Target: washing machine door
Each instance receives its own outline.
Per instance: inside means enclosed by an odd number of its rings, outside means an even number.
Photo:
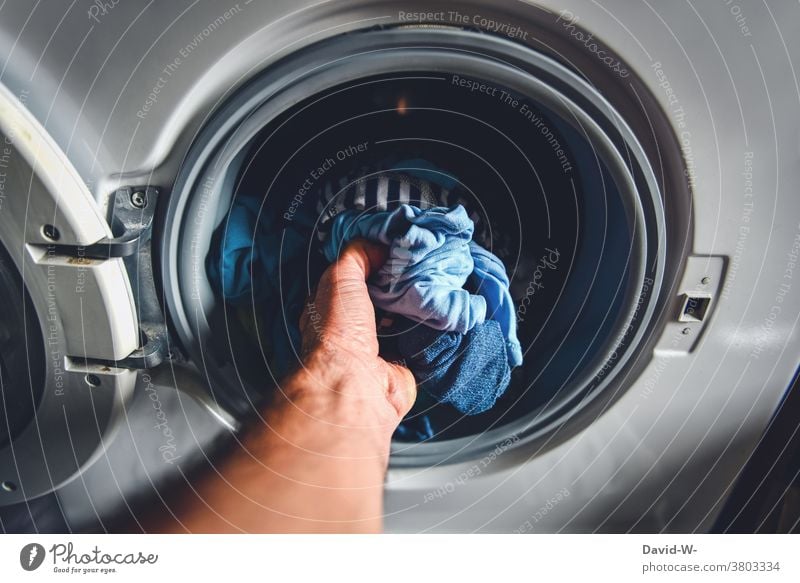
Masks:
[[[128,274],[117,250],[111,227],[67,157],[25,107],[26,94],[16,95],[0,84],[0,306],[0,507],[50,492],[73,478],[101,453],[124,401],[132,394],[135,372],[115,365],[136,351],[140,344],[136,310]]]

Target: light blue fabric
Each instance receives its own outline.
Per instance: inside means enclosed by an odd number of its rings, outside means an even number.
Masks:
[[[522,364],[522,352],[516,333],[516,314],[508,288],[509,282],[502,262],[490,252],[471,241],[474,225],[461,205],[448,209],[440,207],[424,210],[408,205],[403,205],[394,211],[373,213],[346,211],[336,217],[323,248],[327,261],[334,261],[342,246],[349,241],[360,237],[389,245],[389,256],[383,267],[374,275],[369,284],[370,296],[376,306],[439,330],[464,334],[488,318],[498,322],[505,338],[508,363],[513,367]],[[476,293],[471,293],[463,287],[468,281]]]
[[[505,347],[509,363],[511,367],[521,366],[523,359],[521,346],[517,336],[517,324],[516,311],[509,290],[509,280],[503,263],[493,254],[471,241],[470,250],[474,265],[474,269],[468,282],[475,292],[485,298],[487,305],[487,319],[497,321],[505,339]]]
[[[473,225],[462,206],[450,210],[440,207],[424,210],[408,205],[403,205],[396,210],[374,213],[345,211],[334,219],[330,234],[322,247],[326,258],[330,262],[335,260],[344,244],[356,238],[363,238],[385,244],[389,247],[388,259],[369,281],[370,296],[376,306],[392,313],[401,315],[439,330],[465,333],[478,323],[484,321],[486,314],[486,300],[481,296],[471,294],[463,287],[474,268],[470,248]]]

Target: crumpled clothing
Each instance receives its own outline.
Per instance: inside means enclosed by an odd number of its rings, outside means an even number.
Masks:
[[[464,333],[486,318],[486,300],[481,296],[471,294],[463,288],[474,267],[469,245],[471,239],[473,226],[462,206],[451,210],[438,207],[424,211],[409,205],[403,205],[395,211],[379,213],[362,213],[355,211],[345,211],[334,220],[330,236],[322,247],[327,261],[334,262],[344,244],[359,237],[389,246],[388,258],[382,267],[374,274],[369,283],[370,296],[375,306],[437,329]]]
[[[401,172],[438,185],[441,189],[438,206],[451,208],[458,205],[465,207],[474,224],[473,240],[483,247],[493,249],[494,253],[502,257],[511,257],[514,253],[512,234],[505,232],[501,229],[483,213],[479,213],[477,209],[481,208],[475,196],[454,177],[426,160],[418,158],[403,160],[394,164],[392,168],[396,171]]]
[[[494,254],[471,241],[470,250],[474,265],[474,269],[467,284],[487,301],[487,318],[497,322],[505,339],[505,346],[510,366],[514,367],[522,365],[523,357],[520,343],[517,337],[517,324],[516,309],[509,291],[509,279],[503,264]]]
[[[394,435],[403,441],[413,441],[422,442],[433,438],[436,433],[431,421],[431,416],[427,414],[420,414],[416,415],[412,414],[405,418],[398,426]]]
[[[473,224],[462,205],[449,209],[438,207],[425,211],[407,204],[393,211],[380,213],[361,213],[350,210],[339,214],[332,224],[330,237],[324,242],[323,250],[328,261],[334,261],[346,242],[361,237],[387,245],[389,249],[388,260],[373,276],[369,283],[370,296],[375,306],[439,330],[464,334],[488,318],[498,321],[505,337],[508,362],[513,367],[522,363],[521,349],[516,333],[516,317],[508,287],[508,279],[502,262],[489,252],[472,242]],[[468,280],[475,294],[463,288]]]
[[[254,197],[238,196],[233,203],[227,219],[216,232],[206,262],[206,271],[209,281],[220,293],[225,302],[241,310],[250,310],[258,324],[262,336],[271,348],[270,365],[276,376],[284,375],[297,360],[301,343],[299,322],[306,296],[302,277],[286,277],[285,265],[303,263],[307,258],[307,241],[302,232],[310,227],[310,220],[298,213],[293,226],[282,227],[275,215],[262,206],[263,201]]]
[[[460,204],[466,208],[474,224],[473,240],[484,246],[502,250],[510,254],[510,235],[505,234],[476,211],[477,203],[469,200],[469,193],[454,177],[426,160],[416,158],[402,160],[391,165],[388,171],[372,171],[368,168],[362,168],[351,177],[343,177],[336,181],[328,181],[319,190],[317,212],[319,216],[317,237],[323,242],[327,236],[329,223],[338,213],[349,209],[376,212],[395,209],[401,204],[408,204],[425,209],[439,206],[451,208]]]
[[[262,278],[261,264],[263,260],[269,261],[266,245],[267,241],[263,237],[255,238],[255,233],[260,219],[266,219],[268,214],[260,215],[261,203],[256,198],[243,196],[237,198],[231,208],[226,221],[215,235],[207,258],[206,269],[209,280],[220,287],[224,301],[234,305],[238,305],[249,300],[254,289],[260,292],[266,291],[262,285],[271,286],[272,282]],[[264,237],[270,237],[269,223],[264,229]],[[254,275],[258,281],[258,285],[253,285]]]

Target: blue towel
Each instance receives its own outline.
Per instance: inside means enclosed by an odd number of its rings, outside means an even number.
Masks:
[[[398,349],[421,388],[425,390],[438,402],[449,404],[463,414],[473,415],[489,411],[507,388],[510,381],[511,369],[506,354],[506,343],[500,323],[489,320],[475,326],[465,334],[438,331],[423,325],[417,325],[399,336]]]

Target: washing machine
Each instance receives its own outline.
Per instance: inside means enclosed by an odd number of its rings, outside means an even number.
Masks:
[[[436,408],[437,430],[423,440],[396,434],[385,486],[385,526],[390,532],[709,532],[789,391],[800,363],[798,260],[800,249],[800,93],[795,66],[800,63],[800,9],[789,1],[757,6],[733,1],[699,4],[571,0],[422,2],[359,0],[117,2],[4,3],[0,9],[0,293],[5,303],[0,316],[0,502],[5,530],[101,531],[164,503],[165,493],[198,468],[212,464],[278,382],[269,346],[221,300],[209,280],[207,257],[237,195],[255,191],[286,220],[314,206],[306,191],[357,167],[424,158],[455,177],[471,192],[470,211],[487,226],[508,270],[526,360],[493,411],[469,418]]]

